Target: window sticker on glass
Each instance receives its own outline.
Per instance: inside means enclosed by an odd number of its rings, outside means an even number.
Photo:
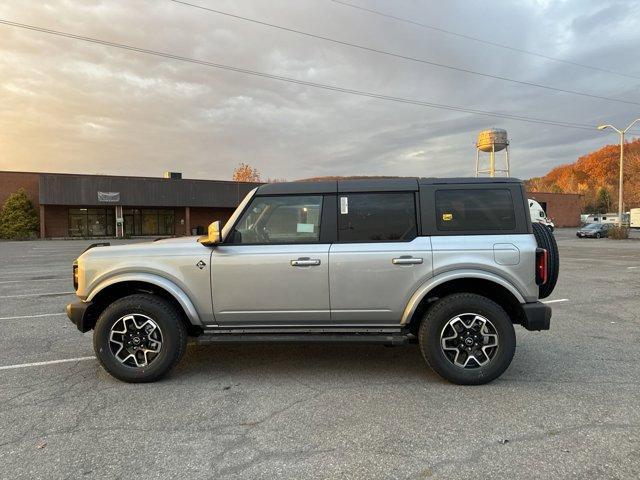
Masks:
[[[442,216],[442,220],[445,221],[451,221],[453,218],[453,214],[451,213],[443,213]]]
[[[314,233],[314,226],[316,226],[312,223],[297,223],[297,233]]]
[[[348,197],[340,197],[340,213],[344,215],[349,213],[348,204]]]

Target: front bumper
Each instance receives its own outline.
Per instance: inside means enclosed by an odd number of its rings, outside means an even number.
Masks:
[[[92,328],[93,324],[88,313],[88,311],[92,305],[92,302],[80,302],[69,303],[66,307],[66,314],[69,319],[83,333],[90,330]]]
[[[541,302],[525,303],[521,305],[524,315],[521,323],[524,328],[531,331],[550,330],[550,321],[552,314],[552,308]]]

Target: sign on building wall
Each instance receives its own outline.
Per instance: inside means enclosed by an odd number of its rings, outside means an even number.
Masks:
[[[120,202],[120,192],[104,192],[98,191],[97,194],[98,201],[101,202],[112,203],[116,203]]]

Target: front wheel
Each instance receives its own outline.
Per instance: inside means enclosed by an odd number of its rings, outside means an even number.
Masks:
[[[93,338],[94,350],[98,359],[107,372],[119,380],[134,383],[154,381],[166,374],[180,359],[186,350],[187,332],[178,312],[173,305],[162,298],[148,294],[135,294],[117,300],[104,310],[96,322]]]
[[[601,237],[601,235],[598,231],[598,233],[596,233],[595,237],[598,239],[602,238]]]
[[[456,384],[471,385],[486,384],[499,376],[509,367],[515,352],[516,340],[512,321],[501,307],[490,299],[476,294],[466,293],[458,293],[443,298],[435,303],[429,310],[423,320],[419,330],[419,345],[423,356],[430,367],[443,378]]]

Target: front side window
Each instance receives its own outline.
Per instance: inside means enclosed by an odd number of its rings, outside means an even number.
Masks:
[[[365,193],[339,194],[338,203],[338,242],[374,242],[411,241],[417,236],[416,215],[414,192],[403,192],[401,193]]]
[[[508,189],[452,189],[436,191],[435,201],[436,213],[436,221],[438,230],[445,231],[502,231],[514,230],[516,226],[514,207],[511,194]]]
[[[320,237],[320,224],[323,196],[295,196],[279,196],[255,197],[234,228],[229,243],[240,244],[270,244],[311,243],[318,242]]]

